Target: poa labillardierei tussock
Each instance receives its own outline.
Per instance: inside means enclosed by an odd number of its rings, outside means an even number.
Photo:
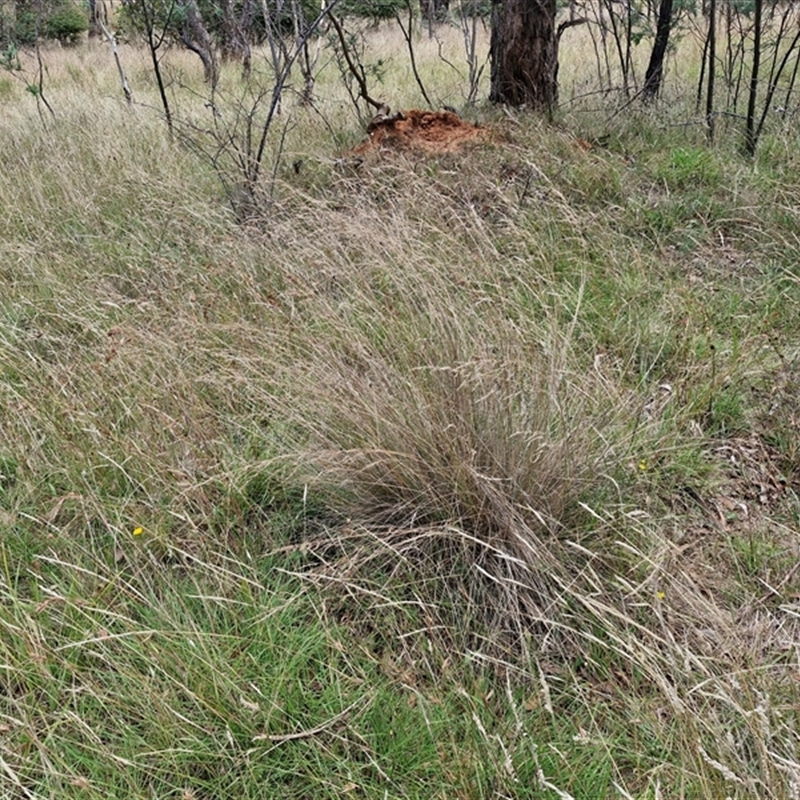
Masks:
[[[559,302],[546,275],[516,275],[487,241],[475,248],[474,239],[481,236],[479,222],[448,263],[436,258],[446,221],[437,211],[438,197],[422,198],[423,188],[410,170],[401,178],[408,191],[428,205],[411,219],[401,200],[390,199],[379,208],[359,210],[318,228],[313,247],[339,254],[330,272],[294,276],[312,290],[291,321],[296,335],[289,380],[294,404],[291,416],[303,436],[304,462],[317,471],[314,483],[331,489],[331,501],[346,515],[387,530],[397,548],[402,529],[418,545],[417,533],[440,525],[443,540],[461,530],[466,552],[474,552],[485,571],[484,558],[497,560],[492,570],[535,569],[543,579],[565,566],[550,550],[550,542],[566,535],[580,500],[619,457],[615,448],[624,437],[620,398],[612,401],[605,377],[570,361],[569,329],[559,330],[549,306]],[[539,304],[526,319],[509,319],[505,291],[525,282]],[[484,579],[478,570],[464,579],[475,587]],[[549,605],[550,597],[532,601]]]

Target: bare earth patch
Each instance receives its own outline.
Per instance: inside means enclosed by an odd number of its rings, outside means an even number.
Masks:
[[[485,127],[466,122],[455,113],[450,111],[425,111],[413,109],[391,115],[379,115],[372,120],[367,128],[368,137],[353,150],[353,154],[362,155],[386,148],[401,150],[415,150],[430,155],[455,152],[466,144],[478,141],[487,141],[491,131]]]

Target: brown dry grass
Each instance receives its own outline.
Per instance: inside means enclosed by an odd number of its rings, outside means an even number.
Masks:
[[[571,134],[529,119],[505,121],[507,141],[428,161],[406,155],[359,167],[348,163],[303,110],[287,108],[287,138],[263,212],[237,226],[209,165],[171,141],[147,107],[125,108],[112,71],[91,51],[53,54],[51,96],[60,124],[42,129],[33,98],[20,92],[2,125],[14,148],[2,154],[2,393],[1,489],[3,541],[8,720],[16,738],[2,750],[14,776],[70,774],[59,754],[77,748],[87,763],[119,765],[103,742],[110,730],[122,755],[149,777],[174,770],[175,751],[125,743],[119,719],[137,718],[137,730],[171,732],[191,754],[235,752],[227,766],[259,796],[252,768],[253,725],[242,745],[225,726],[239,717],[249,682],[275,658],[248,651],[254,639],[283,641],[260,606],[287,571],[302,575],[306,587],[284,604],[313,601],[323,624],[347,623],[359,692],[385,672],[426,712],[449,704],[476,669],[488,684],[462,715],[481,744],[442,771],[438,791],[475,767],[482,746],[499,774],[495,783],[463,780],[464,796],[572,785],[571,765],[588,752],[613,773],[601,786],[625,796],[792,797],[798,786],[796,543],[790,412],[761,414],[766,433],[781,434],[789,488],[753,529],[716,527],[702,504],[727,485],[715,449],[749,423],[736,387],[790,372],[796,356],[792,171],[769,181],[729,158],[617,129],[624,142],[583,152]],[[714,273],[714,287],[685,278],[720,237],[751,260],[747,268]],[[338,741],[390,771],[359,729],[336,730],[321,752],[332,761]],[[541,756],[529,744],[555,740],[557,766],[519,783],[511,777]],[[112,650],[97,627],[111,613],[131,647]],[[507,691],[510,703],[489,733],[480,714]],[[165,678],[149,702],[143,687],[154,673]],[[705,169],[681,177],[686,151]],[[287,760],[281,774],[299,774],[308,762]],[[172,712],[193,695],[202,699],[180,718]],[[348,649],[340,643],[316,657],[321,663]],[[342,108],[342,94],[320,89],[325,101]],[[107,673],[125,688],[115,695],[102,683]],[[252,628],[237,629],[237,613],[247,609]],[[780,338],[780,357],[764,345],[769,335]],[[152,88],[134,69],[135,93]],[[196,82],[196,63],[175,61]],[[793,166],[791,147],[772,150]],[[194,761],[180,776],[198,780]],[[334,721],[350,700],[324,715]],[[99,652],[103,669],[86,667]],[[234,703],[219,701],[222,684]]]

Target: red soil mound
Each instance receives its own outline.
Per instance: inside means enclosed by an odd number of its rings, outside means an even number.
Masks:
[[[354,154],[365,154],[381,148],[408,149],[420,151],[426,154],[432,154],[452,152],[468,143],[488,139],[489,132],[487,128],[465,122],[456,113],[448,111],[432,111],[411,110],[390,115],[377,115],[367,127],[368,138],[353,150]]]

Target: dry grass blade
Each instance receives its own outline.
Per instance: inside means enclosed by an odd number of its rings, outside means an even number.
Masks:
[[[327,730],[346,718],[357,706],[362,705],[366,702],[366,698],[362,697],[350,705],[341,712],[315,727],[287,734],[280,734],[258,735],[253,738],[254,742],[266,740],[275,743],[280,743],[313,737]]]

